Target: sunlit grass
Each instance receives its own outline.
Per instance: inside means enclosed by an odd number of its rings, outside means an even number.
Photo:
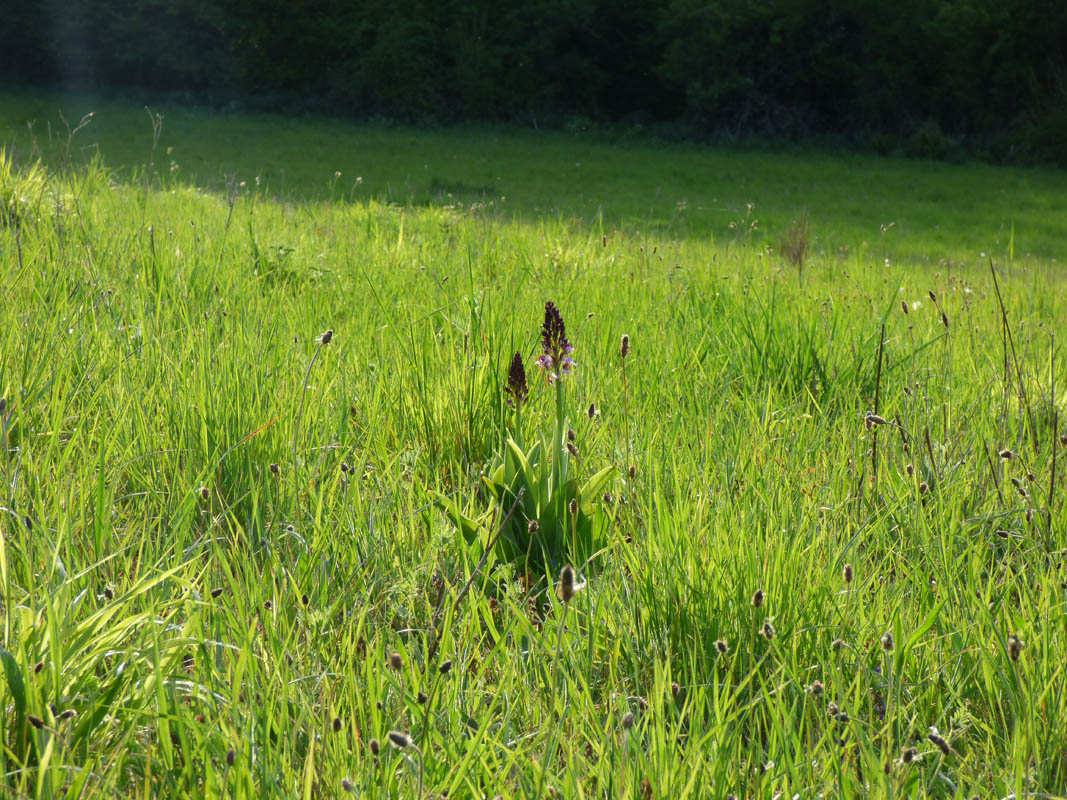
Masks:
[[[487,134],[477,156],[505,176],[507,202],[435,196],[421,183],[387,201],[392,176],[420,168],[413,151],[380,165],[364,153],[335,168],[366,179],[330,200],[316,161],[295,159],[285,186],[255,184],[256,158],[239,154],[242,135],[268,146],[261,120],[240,120],[234,141],[170,135],[168,114],[149,174],[95,165],[57,171],[63,154],[49,152],[50,177],[0,230],[5,302],[0,307],[0,569],[3,586],[2,793],[19,797],[207,796],[212,797],[414,797],[420,784],[433,797],[619,797],[942,797],[1056,795],[1067,781],[1067,723],[1062,412],[1065,398],[1057,341],[1064,339],[1061,222],[1045,214],[1059,196],[1047,189],[1016,216],[1016,260],[992,244],[1004,311],[985,260],[963,251],[1000,238],[1001,203],[971,194],[971,218],[953,201],[966,181],[1060,183],[1063,175],[866,161],[641,149]],[[607,548],[577,570],[586,583],[565,608],[545,580],[527,597],[509,566],[480,560],[433,501],[444,494],[473,514],[489,507],[481,473],[500,452],[511,424],[502,389],[515,350],[533,364],[545,300],[560,306],[578,366],[567,384],[579,482],[610,463],[619,469],[593,517]],[[632,186],[674,160],[686,164],[785,165],[823,175],[822,201],[734,188],[724,216],[693,219],[700,186],[666,174],[643,201]],[[750,229],[765,204],[785,223],[807,210],[816,242],[802,273],[773,251],[778,237]],[[897,194],[898,215],[854,192],[881,170],[886,186],[921,178],[945,197],[943,217]],[[462,134],[335,128],[341,138],[448,153]],[[601,168],[590,180],[562,172],[536,183],[543,148]],[[167,169],[167,148],[202,148],[204,190]],[[553,418],[556,398],[531,367],[527,426]],[[144,157],[100,151],[106,164],[146,164],[152,138],[146,115],[136,141]],[[612,156],[650,162],[632,178],[609,168]],[[940,251],[938,224],[967,244]],[[819,238],[840,229],[847,251]],[[410,736],[411,748],[391,745],[390,731]],[[1021,258],[1028,235],[1043,257]]]

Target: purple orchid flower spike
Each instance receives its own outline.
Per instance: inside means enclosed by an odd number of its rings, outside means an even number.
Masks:
[[[520,407],[528,398],[528,385],[523,362],[520,352],[515,352],[509,370],[505,389],[506,399],[509,406]]]
[[[576,365],[571,355],[574,349],[566,337],[565,325],[558,309],[551,301],[545,304],[545,315],[542,327],[542,354],[536,362],[548,376],[549,383],[553,384],[563,376],[569,375]]]

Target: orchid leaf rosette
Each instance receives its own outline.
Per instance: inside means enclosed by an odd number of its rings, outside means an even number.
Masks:
[[[530,393],[521,353],[516,352],[511,360],[503,392],[513,416],[510,435],[505,438],[502,449],[483,477],[490,505],[477,517],[466,517],[453,499],[440,497],[438,501],[471,545],[486,546],[521,492],[521,499],[494,544],[494,558],[521,566],[527,574],[556,569],[561,563],[586,563],[605,546],[602,523],[598,527],[596,517],[597,501],[613,477],[614,465],[605,466],[580,482],[575,462],[578,449],[568,438],[566,382],[575,370],[574,348],[567,337],[564,321],[556,305],[547,302],[541,332],[542,352],[536,362],[547,384],[554,392],[555,414],[530,447],[523,445],[520,426]]]

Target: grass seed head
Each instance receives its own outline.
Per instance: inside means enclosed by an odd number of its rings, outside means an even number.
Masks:
[[[202,500],[207,501],[210,497],[210,489],[206,486],[201,486],[198,491],[200,496]]]
[[[621,721],[622,728],[627,731],[631,729],[633,726],[635,718],[633,712],[627,712],[623,717]]]
[[[347,777],[342,779],[341,784],[343,791],[350,793],[355,791],[355,784]]]
[[[636,465],[630,465],[627,472],[629,478],[632,482],[636,477]]]
[[[332,722],[332,729],[335,733],[340,731],[342,727],[342,721],[339,717],[335,717]]]
[[[428,696],[425,692],[420,690],[417,695],[417,701],[420,705],[425,704],[428,700]]]
[[[576,498],[570,500],[568,506],[568,510],[571,516],[577,516],[578,512],[578,502]]]
[[[768,641],[773,640],[776,634],[773,624],[768,620],[763,623],[761,633]]]
[[[846,584],[850,584],[854,578],[853,569],[851,564],[846,563],[843,568],[842,575],[843,579]]]
[[[439,670],[440,675],[447,675],[450,671],[452,667],[452,660],[446,660],[440,665]]]
[[[332,341],[333,335],[333,329],[328,329],[320,335],[316,340],[322,345],[328,345]]]
[[[410,738],[407,734],[400,731],[390,731],[388,734],[388,738],[391,744],[398,749],[405,749],[411,746],[412,742]]]
[[[1003,460],[1009,460],[1015,457],[1015,455],[1013,451],[1009,449],[1002,449],[999,453],[999,457]]]
[[[534,535],[538,533],[540,528],[539,523],[536,519],[530,519],[527,526],[527,531],[530,536]]]
[[[932,731],[927,736],[928,740],[940,750],[944,756],[948,756],[952,753],[952,749],[946,740],[936,732]]]
[[[368,746],[370,751],[373,756],[378,756],[380,752],[380,742],[375,738],[373,738],[369,741]]]
[[[1059,440],[1061,445],[1067,447],[1067,433],[1060,435]]]
[[[564,603],[569,603],[573,597],[575,592],[574,583],[575,585],[575,574],[573,568],[569,564],[564,566],[560,574],[558,586],[558,595],[560,600]]]
[[[627,357],[630,351],[630,342],[629,338],[627,334],[623,334],[621,338],[620,349],[620,356],[624,359]]]
[[[765,597],[763,589],[758,589],[753,595],[751,599],[751,603],[754,608],[759,608],[763,605]]]
[[[912,747],[902,749],[901,758],[901,762],[904,764],[909,764],[913,762],[918,754],[916,748]]]
[[[588,408],[587,413],[589,419],[594,419],[598,413],[596,407],[594,403],[590,403]]]
[[[1008,651],[1010,659],[1014,662],[1017,662],[1025,646],[1021,639],[1016,635],[1012,634],[1008,640]]]
[[[403,658],[399,652],[393,650],[388,657],[388,666],[392,669],[399,672],[403,667]]]
[[[901,303],[901,307],[903,312],[906,316],[909,315],[909,307],[906,301],[902,300]]]
[[[280,468],[278,463],[271,463],[269,466],[269,470],[271,474],[276,476],[279,475]]]
[[[567,442],[566,448],[568,452],[572,458],[578,458],[579,453],[577,448],[573,442]]]
[[[894,646],[894,640],[891,632],[887,631],[881,638],[881,646],[884,651],[889,652],[893,650]]]
[[[824,691],[824,687],[821,681],[816,680],[806,687],[806,691],[814,697],[820,697]]]
[[[235,749],[231,747],[226,754],[225,759],[227,766],[232,766],[235,762],[236,758],[236,754]]]
[[[920,483],[919,487],[919,491],[920,495],[925,495],[929,490],[929,484],[925,481]]]
[[[835,638],[831,643],[831,647],[834,652],[839,652],[844,645],[843,639],[839,638]]]
[[[719,655],[727,655],[729,651],[729,647],[727,641],[720,639],[715,641],[714,645],[715,649]]]
[[[839,706],[834,702],[830,702],[827,707],[826,711],[828,716],[832,717],[836,717],[839,712]]]
[[[913,476],[915,471],[913,464],[909,463],[906,466],[906,471],[909,477]]]

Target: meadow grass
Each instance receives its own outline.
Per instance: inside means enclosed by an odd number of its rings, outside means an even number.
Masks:
[[[0,577],[3,607],[0,769],[5,797],[390,797],[890,797],[1059,796],[1067,783],[1066,574],[1064,570],[1063,307],[1061,173],[627,145],[487,132],[430,132],[169,112],[153,156],[148,115],[116,104],[70,141],[38,142],[45,166],[2,169],[0,353]],[[589,512],[605,548],[574,569],[584,586],[564,603],[552,587],[564,565],[531,576],[465,542],[435,499],[446,497],[471,516],[489,507],[483,474],[503,451],[505,435],[552,428],[557,399],[533,365],[545,301],[560,307],[578,367],[563,381],[579,479],[613,463],[618,472]],[[766,205],[769,220],[811,219],[813,251],[801,270],[776,252],[776,226],[750,227]],[[530,395],[518,429],[502,390],[516,350],[528,364]],[[331,195],[333,169],[365,179]],[[23,114],[23,96],[0,103],[6,121]],[[698,213],[707,195],[723,198],[724,214]],[[435,194],[437,183],[495,188]],[[25,157],[33,148],[12,133],[8,146]],[[1003,236],[1015,218],[1014,260]],[[284,188],[265,163],[286,166]]]

